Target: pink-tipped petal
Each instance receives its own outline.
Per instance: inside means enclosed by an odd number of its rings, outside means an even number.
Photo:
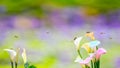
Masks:
[[[88,64],[91,60],[93,58],[89,57],[87,58],[82,62],[80,63],[83,64]]]
[[[93,59],[94,55],[95,54],[90,54],[90,56],[86,58],[83,62],[83,64],[87,64]]]
[[[93,59],[94,55],[95,54],[92,54],[84,60],[80,58],[76,57],[78,58],[74,61],[80,63],[82,65],[89,65],[89,62]]]
[[[100,59],[101,55],[106,54],[107,51],[103,48],[99,48],[96,52],[96,58],[97,60]]]

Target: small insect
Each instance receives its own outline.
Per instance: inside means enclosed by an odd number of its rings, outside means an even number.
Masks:
[[[103,32],[99,33],[102,34],[106,34]]]
[[[85,32],[88,33],[92,33],[90,32]]]
[[[78,37],[74,37],[74,40],[78,39],[76,38]]]
[[[48,34],[51,32],[46,32]]]
[[[112,37],[109,37],[109,39],[112,39]]]
[[[15,34],[14,38],[18,38],[17,34],[16,36]]]
[[[86,32],[85,36],[88,37],[89,37],[93,40],[95,40],[94,33],[95,32]]]

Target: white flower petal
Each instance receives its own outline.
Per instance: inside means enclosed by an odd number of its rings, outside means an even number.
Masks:
[[[79,37],[75,39],[74,42],[74,43],[76,46],[78,48],[83,37]]]
[[[28,62],[27,61],[26,51],[27,50],[23,49],[22,56],[24,63]]]
[[[14,61],[15,58],[17,53],[15,53],[17,52],[11,49],[3,49],[8,52],[12,61]]]
[[[79,56],[75,59],[74,63],[75,62],[78,62],[79,63],[83,61]]]

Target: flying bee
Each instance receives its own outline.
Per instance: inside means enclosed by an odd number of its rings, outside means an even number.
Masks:
[[[14,35],[14,38],[20,38],[16,35]]]
[[[102,34],[106,34],[103,32],[99,33]]]
[[[78,37],[74,37],[74,40],[78,39],[76,38]]]
[[[109,39],[112,39],[112,37],[109,37]]]

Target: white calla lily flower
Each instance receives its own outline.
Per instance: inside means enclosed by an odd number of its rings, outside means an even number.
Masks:
[[[74,40],[74,44],[75,44],[77,49],[79,49],[80,43],[83,37],[79,37]]]
[[[22,56],[24,63],[27,63],[27,60],[26,51],[27,50],[23,49]]]
[[[10,58],[12,62],[16,60],[15,59],[17,54],[15,50],[9,49],[3,49],[8,52],[10,56]]]
[[[74,62],[81,62],[82,60],[78,55]]]

